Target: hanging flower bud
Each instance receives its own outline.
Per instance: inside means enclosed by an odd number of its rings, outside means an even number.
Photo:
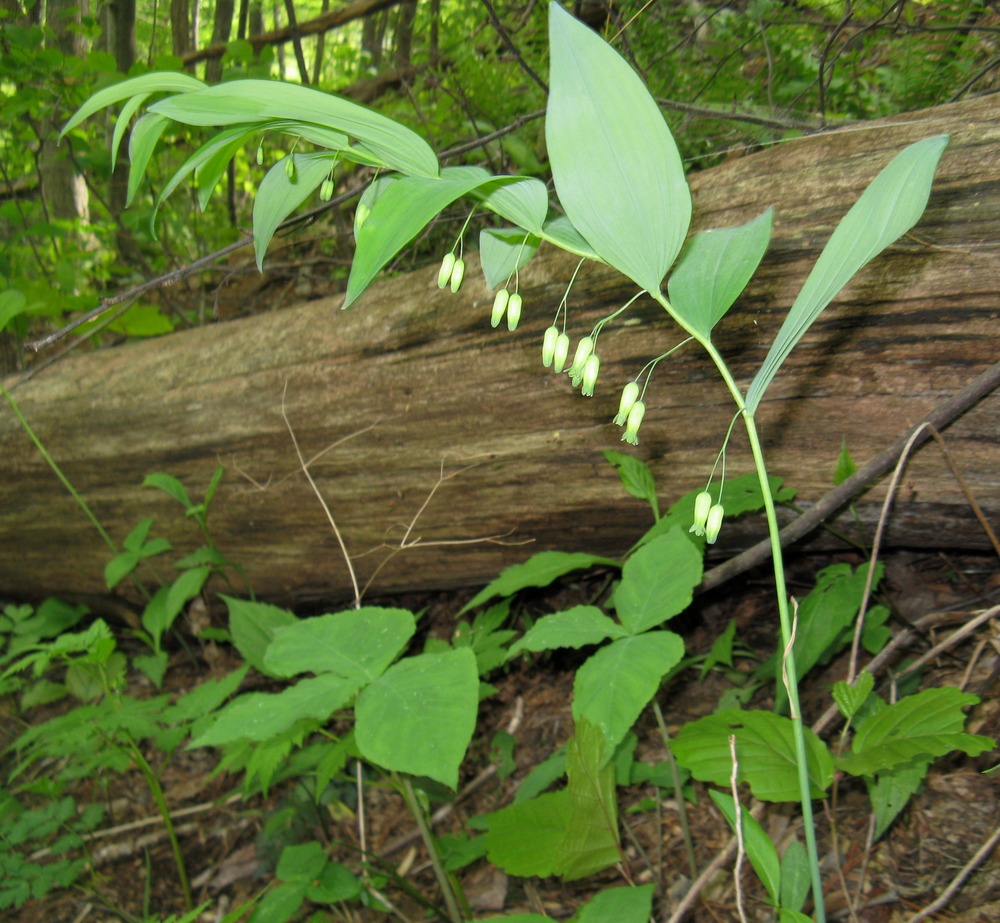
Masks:
[[[557,337],[553,357],[553,368],[556,373],[561,373],[567,360],[570,343],[568,335],[564,333]]]
[[[512,332],[516,330],[521,315],[522,303],[522,297],[517,293],[510,296],[507,312],[507,322],[508,330]]]
[[[569,374],[573,380],[574,387],[578,385],[582,375],[583,367],[586,361],[593,352],[594,342],[592,337],[588,336],[582,339],[578,345],[575,353],[573,362],[569,370]]]
[[[452,293],[458,293],[464,279],[465,269],[465,264],[463,259],[456,259],[454,265],[450,279],[450,289]]]
[[[645,406],[643,401],[637,400],[630,409],[627,419],[626,429],[621,440],[633,445],[638,445],[638,438],[637,434],[645,413]]]
[[[356,209],[355,218],[355,226],[359,231],[371,213],[370,207],[364,203],[359,203]]]
[[[284,170],[287,178],[294,182],[295,178],[295,169],[294,156],[290,154],[284,158]]]
[[[628,384],[624,387],[620,400],[618,412],[614,418],[613,423],[620,426],[625,424],[629,413],[632,407],[639,398],[640,390],[638,383],[633,381]]]
[[[264,156],[262,148],[262,141],[258,147],[256,154],[256,161],[257,165],[262,165],[264,161]]]
[[[706,542],[713,545],[716,542],[722,526],[724,514],[724,509],[722,505],[718,503],[712,506],[708,514],[707,521],[705,528]]]
[[[321,201],[328,202],[332,199],[334,188],[334,183],[333,179],[328,177],[321,185],[320,194]]]
[[[581,392],[583,396],[592,397],[599,372],[600,361],[598,356],[593,352],[588,358],[584,365],[582,376],[582,383]]]
[[[544,368],[548,368],[552,366],[557,342],[559,335],[558,329],[554,324],[545,330],[543,338],[542,353],[542,360]]]
[[[496,294],[493,305],[491,317],[491,326],[494,328],[498,327],[508,308],[510,297],[508,290],[502,287]]]
[[[707,491],[703,491],[697,495],[695,502],[693,523],[688,531],[700,536],[705,535],[705,529],[712,503],[711,494]]]
[[[439,289],[444,289],[450,282],[454,268],[456,264],[456,257],[454,252],[449,252],[444,257],[438,274],[437,283]]]

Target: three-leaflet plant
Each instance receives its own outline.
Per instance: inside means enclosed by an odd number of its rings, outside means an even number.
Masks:
[[[628,64],[597,35],[553,2],[550,7],[550,72],[545,137],[559,209],[553,207],[545,182],[522,176],[495,176],[476,166],[441,167],[432,149],[417,134],[376,112],[304,87],[248,79],[210,87],[186,74],[147,74],[100,91],[73,116],[64,132],[106,106],[125,101],[112,141],[115,156],[132,116],[158,94],[131,131],[129,193],[133,196],[167,122],[223,128],[188,159],[162,191],[158,205],[182,183],[192,179],[204,204],[237,151],[260,136],[278,132],[293,137],[293,151],[267,171],[254,202],[254,242],[258,265],[281,221],[315,192],[324,196],[335,164],[350,160],[382,171],[360,199],[355,216],[356,249],[343,306],[351,307],[380,272],[440,211],[462,197],[511,225],[482,231],[478,245],[486,283],[496,290],[490,322],[516,328],[523,307],[516,276],[544,242],[620,271],[706,352],[735,402],[734,419],[746,432],[770,536],[782,656],[772,675],[779,677],[789,715],[739,711],[715,715],[676,740],[679,761],[697,777],[728,784],[732,735],[741,779],[762,784],[763,797],[801,802],[806,846],[781,860],[729,795],[717,794],[718,806],[747,837],[748,852],[783,919],[798,920],[810,893],[817,922],[826,915],[811,803],[831,784],[834,762],[824,745],[804,727],[798,693],[802,647],[795,637],[775,511],[775,482],[769,478],[756,418],[767,389],[807,329],[863,266],[912,227],[922,215],[947,136],[931,137],[905,148],[876,176],[838,225],[796,297],[768,355],[744,392],[713,342],[713,331],[749,283],[767,249],[772,227],[771,209],[739,226],[701,231],[688,240],[692,203],[677,146],[656,103]],[[365,758],[394,772],[421,774],[452,786],[474,725],[479,672],[471,649],[457,647],[398,660],[415,629],[408,611],[368,607],[302,624],[268,609],[230,600],[236,641],[240,621],[256,626],[241,648],[248,661],[276,678],[313,673],[276,696],[252,693],[234,701],[194,743],[223,746],[292,734],[353,702],[356,720],[351,743]],[[544,803],[558,839],[547,842],[550,870],[572,878],[617,861],[617,838],[607,766],[636,718],[683,652],[679,639],[659,626],[678,610],[650,609],[646,588],[659,582],[687,597],[701,575],[696,541],[714,541],[740,500],[713,470],[703,491],[691,496],[685,522],[665,515],[626,562],[614,598],[617,621],[588,606],[542,620],[512,648],[515,652],[607,642],[579,672],[573,709],[578,732],[565,758],[569,787]],[[916,754],[887,714],[905,703],[862,708],[862,687],[838,689],[838,700],[857,728],[853,752],[838,763],[846,771],[873,778]],[[636,445],[658,356],[624,387],[617,417],[625,441]],[[567,371],[573,385],[592,395],[600,377],[599,335],[629,302],[580,339]],[[929,690],[947,697],[936,746],[978,752],[985,739],[961,734],[961,700],[945,690]],[[571,351],[565,302],[542,341],[543,364],[562,373]],[[439,268],[438,285],[457,292],[466,276],[461,239]],[[753,764],[753,744],[778,747],[791,775]],[[416,700],[426,721],[410,720],[403,748],[399,703]],[[684,749],[701,732],[715,740],[704,765]],[[628,677],[626,699],[607,695],[598,677]],[[505,817],[491,824],[493,851],[502,855]],[[594,847],[584,854],[568,846],[582,838]],[[360,660],[346,660],[339,651],[362,650]]]

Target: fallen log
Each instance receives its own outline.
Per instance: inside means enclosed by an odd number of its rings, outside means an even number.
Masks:
[[[168,471],[199,497],[219,463],[228,469],[208,519],[217,546],[245,567],[258,594],[281,604],[340,600],[351,591],[347,569],[327,517],[303,475],[282,409],[351,554],[362,585],[374,576],[371,592],[451,587],[488,581],[503,567],[546,547],[620,555],[650,522],[647,508],[625,494],[601,450],[624,448],[612,423],[621,386],[649,359],[678,342],[677,332],[651,302],[639,303],[601,336],[602,371],[595,398],[585,400],[539,362],[539,344],[575,265],[564,253],[544,252],[520,276],[526,314],[514,335],[489,328],[490,296],[471,265],[463,292],[452,297],[435,287],[436,267],[377,283],[351,312],[341,313],[338,298],[67,359],[27,382],[5,381],[42,441],[118,542],[145,515],[183,551],[198,543],[176,502],[139,485],[150,470]],[[737,224],[774,205],[774,239],[757,277],[718,331],[717,342],[743,386],[752,378],[802,281],[839,218],[880,168],[904,145],[931,134],[951,133],[926,214],[913,233],[869,265],[823,314],[783,367],[758,412],[770,464],[808,506],[829,491],[842,441],[861,465],[998,360],[1000,297],[1000,121],[994,96],[788,142],[693,176],[696,228]],[[0,484],[0,590],[11,597],[102,596],[106,550],[7,410],[0,417],[6,476]],[[664,504],[705,482],[732,416],[732,404],[706,359],[689,346],[656,368],[637,452],[657,475]],[[929,443],[910,462],[886,537],[891,546],[982,550],[988,542],[937,447]],[[990,516],[1000,512],[1000,399],[992,393],[945,430],[945,441],[966,482]],[[634,293],[630,284],[603,267],[589,266],[578,279],[570,298],[570,329],[576,338]],[[719,548],[731,553],[763,535],[761,521],[725,526]],[[884,493],[878,484],[858,498],[853,509],[870,536]],[[739,434],[729,450],[727,473],[751,470]]]

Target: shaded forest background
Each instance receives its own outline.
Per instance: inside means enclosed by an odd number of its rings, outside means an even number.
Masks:
[[[338,170],[334,200],[306,211],[305,230],[271,247],[267,280],[259,280],[248,251],[216,261],[210,255],[247,237],[255,185],[283,150],[248,148],[231,169],[224,189],[202,214],[193,188],[178,192],[158,214],[155,235],[150,223],[161,186],[194,147],[188,129],[172,126],[131,206],[126,209],[127,163],[110,172],[111,117],[90,120],[59,143],[58,130],[72,111],[97,88],[154,69],[184,69],[211,82],[251,76],[301,81],[373,105],[421,132],[449,163],[482,163],[495,172],[546,174],[542,113],[545,103],[545,3],[483,0],[353,0],[344,4],[321,0],[220,0],[214,3],[189,0],[83,0],[4,0],[0,6],[0,287],[1,369],[14,370],[30,360],[22,345],[109,298],[121,299],[115,310],[81,329],[85,347],[211,322],[233,313],[335,292],[351,261],[350,211],[369,176],[354,166]],[[1000,13],[994,0],[862,0],[773,0],[621,2],[585,0],[570,5],[578,15],[615,40],[663,106],[691,171],[801,134],[988,93],[1000,85]],[[400,258],[408,263],[432,258],[466,215],[457,208],[432,227],[420,245]],[[189,276],[186,286],[154,287],[132,295],[132,287],[169,273]]]

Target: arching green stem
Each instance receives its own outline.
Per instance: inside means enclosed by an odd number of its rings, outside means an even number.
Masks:
[[[753,414],[747,411],[745,399],[723,358],[710,339],[691,329],[676,313],[673,307],[660,292],[652,295],[668,312],[675,321],[705,348],[731,394],[744,421],[758,479],[763,496],[770,542],[783,652],[782,661],[787,682],[787,691],[791,715],[801,806],[816,918],[817,923],[825,923],[825,912],[812,805],[804,727],[799,702],[797,672],[793,644],[793,627],[785,579],[778,523],[764,456]]]

